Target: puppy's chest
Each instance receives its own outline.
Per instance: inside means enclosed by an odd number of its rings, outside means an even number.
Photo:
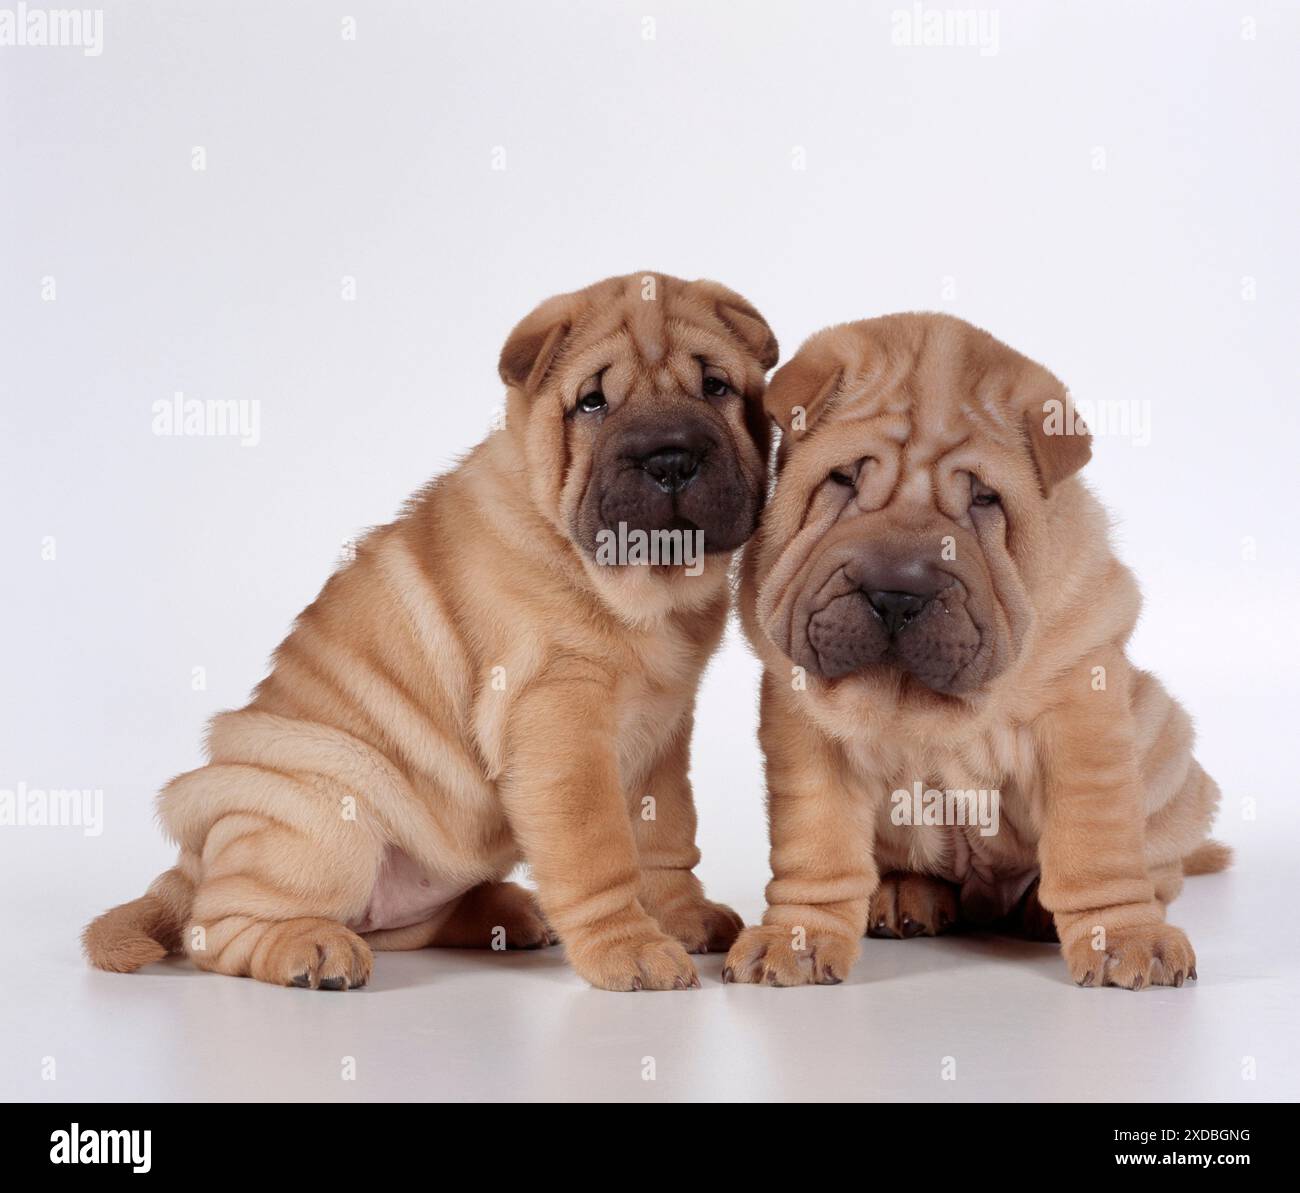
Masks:
[[[985,814],[994,819],[993,834],[1036,837],[1032,801],[1036,785],[1036,755],[1032,737],[1026,728],[996,724],[959,734],[933,732],[885,734],[849,745],[849,754],[856,772],[882,823],[899,824],[900,808],[914,811],[924,804],[926,819],[906,819],[907,835],[914,838],[909,849],[926,854],[950,851],[953,828],[961,832],[965,826],[949,823],[947,815],[955,805],[952,798],[939,805],[933,793],[964,792],[967,803],[977,798]],[[936,823],[934,816],[937,806],[945,810],[944,818]]]
[[[935,732],[914,747],[903,744],[915,737],[884,738],[872,748],[854,750],[855,765],[864,779],[875,766],[875,814],[878,861],[886,868],[914,869],[939,876],[963,886],[963,898],[988,906],[991,919],[1006,912],[1020,895],[1032,874],[1037,832],[1031,799],[1034,783],[1035,754],[1032,737],[1024,728],[996,726],[945,739]]]
[[[1031,733],[1026,727],[997,722],[954,742],[939,755],[940,777],[955,784],[1003,788],[1023,788],[1029,783],[1036,767],[1036,753]],[[962,782],[968,776],[973,783]]]
[[[901,724],[882,725],[875,733],[847,736],[844,747],[857,774],[879,795],[905,781],[941,782],[952,786],[998,788],[1005,786],[1029,787],[1036,769],[1036,757],[1032,736],[1026,727],[1003,723],[956,728],[951,725]]]

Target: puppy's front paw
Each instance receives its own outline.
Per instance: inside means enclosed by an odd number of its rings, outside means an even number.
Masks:
[[[1185,980],[1197,978],[1195,954],[1184,932],[1176,927],[1162,922],[1107,929],[1102,925],[1077,937],[1063,947],[1063,953],[1072,978],[1081,986],[1114,985],[1137,991],[1147,985],[1182,986]]]
[[[723,981],[788,986],[811,984],[839,984],[847,975],[858,955],[859,943],[854,937],[779,925],[765,925],[744,929],[729,952],[724,964]]]
[[[665,990],[694,988],[701,985],[695,967],[679,942],[656,932],[646,932],[610,942],[566,942],[570,962],[578,973],[595,987],[612,991]]]
[[[664,932],[680,941],[688,953],[726,952],[734,942],[744,926],[741,917],[729,907],[700,897],[665,909],[650,909]]]

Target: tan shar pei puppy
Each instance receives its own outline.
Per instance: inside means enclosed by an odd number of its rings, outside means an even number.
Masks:
[[[699,859],[688,760],[696,684],[725,627],[731,554],[753,533],[765,491],[769,426],[760,398],[778,349],[768,325],[745,300],[716,283],[633,274],[548,300],[514,329],[499,359],[508,393],[506,422],[451,472],[417,494],[397,521],[373,531],[300,616],[248,707],[217,716],[210,729],[207,765],[174,779],[160,795],[160,818],[180,857],[143,897],[106,913],[87,928],[83,942],[93,965],[125,972],[179,950],[205,970],[316,989],[351,989],[368,981],[374,948],[544,946],[558,934],[576,971],[596,986],[619,990],[688,988],[699,984],[689,952],[727,949],[742,924],[732,910],[708,900],[693,870]],[[503,879],[520,860],[530,863],[539,897]]]
[[[943,315],[899,315],[830,328],[811,338],[773,378],[765,403],[783,431],[775,491],[744,561],[741,604],[746,631],[764,664],[760,736],[766,759],[773,875],[762,926],[746,929],[728,955],[723,979],[784,985],[839,982],[858,956],[860,937],[935,934],[962,921],[997,925],[1060,941],[1070,976],[1083,985],[1180,985],[1197,974],[1193,947],[1164,914],[1186,874],[1222,869],[1229,851],[1206,837],[1218,800],[1218,788],[1193,757],[1190,718],[1153,676],[1132,666],[1124,650],[1140,609],[1137,584],[1109,546],[1106,513],[1075,474],[1090,458],[1090,441],[1063,386],[1047,371],[971,325]]]

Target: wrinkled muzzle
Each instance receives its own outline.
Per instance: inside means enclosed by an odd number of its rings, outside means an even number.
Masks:
[[[934,692],[959,696],[977,689],[988,679],[992,658],[983,627],[990,622],[981,602],[962,577],[915,554],[889,556],[854,543],[820,552],[797,578],[788,601],[768,625],[774,640],[792,661],[820,678],[834,680],[884,667],[897,668]]]
[[[635,541],[638,535],[681,534],[707,554],[734,551],[754,533],[762,497],[762,477],[746,477],[726,429],[699,416],[644,420],[609,429],[597,442],[590,482],[577,512],[575,536],[580,545],[599,559],[597,547],[611,541]]]

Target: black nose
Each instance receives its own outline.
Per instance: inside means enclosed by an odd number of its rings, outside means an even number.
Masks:
[[[664,491],[675,493],[684,489],[698,476],[700,457],[696,452],[684,447],[665,447],[641,458],[638,463],[657,483]]]
[[[868,591],[866,595],[870,603],[883,620],[890,634],[894,635],[911,620],[928,604],[929,598],[912,593],[897,591]]]

